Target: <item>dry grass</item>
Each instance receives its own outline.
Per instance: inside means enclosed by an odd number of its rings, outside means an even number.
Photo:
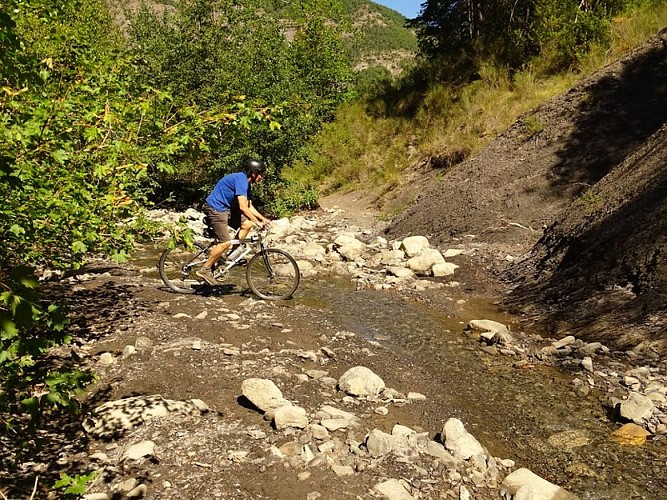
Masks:
[[[462,158],[478,151],[515,121],[522,114],[540,105],[550,98],[565,91],[582,79],[634,47],[667,25],[667,1],[659,4],[636,10],[626,17],[614,19],[612,48],[592,50],[577,70],[546,77],[540,75],[541,61],[510,77],[506,70],[489,65],[480,68],[480,79],[458,90],[442,85],[433,85],[420,99],[420,105],[412,119],[392,117],[371,118],[360,103],[348,104],[341,111],[336,121],[325,129],[315,141],[311,151],[312,164],[306,170],[302,164],[291,168],[293,177],[310,176],[311,182],[318,184],[326,191],[339,190],[345,191],[359,188],[372,189],[377,196],[387,193],[404,182],[404,170],[419,161],[434,157]],[[540,124],[534,122],[533,127],[538,131]]]

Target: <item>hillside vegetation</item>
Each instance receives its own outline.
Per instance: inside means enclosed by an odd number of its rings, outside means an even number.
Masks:
[[[583,31],[579,33],[580,44],[573,43],[566,52],[557,48],[569,34],[556,30],[556,25],[569,26],[564,19],[557,23],[554,16],[550,17],[552,29],[543,39],[542,45],[527,45],[522,57],[494,52],[494,47],[505,45],[494,39],[484,52],[477,41],[461,38],[455,46],[440,47],[439,53],[434,46],[424,52],[410,71],[395,79],[380,75],[373,82],[364,82],[363,99],[345,104],[338,111],[337,119],[315,137],[307,162],[295,164],[287,174],[306,186],[316,185],[325,192],[338,189],[349,190],[371,184],[379,206],[390,216],[401,211],[412,199],[409,190],[412,177],[410,173],[415,165],[425,165],[442,173],[480,150],[522,115],[554,96],[558,95],[644,41],[667,24],[667,9],[664,2],[618,2],[606,15],[599,18],[588,38]],[[536,134],[543,126],[539,120],[528,117],[528,127]],[[458,61],[466,61],[465,66],[457,67]],[[492,25],[489,36],[496,34]],[[428,28],[434,23],[423,22]]]

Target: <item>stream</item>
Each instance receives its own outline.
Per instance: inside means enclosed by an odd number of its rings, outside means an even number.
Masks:
[[[577,374],[540,364],[524,369],[513,367],[511,357],[488,355],[462,333],[465,326],[471,319],[492,319],[509,325],[512,319],[499,312],[489,300],[477,299],[464,304],[463,317],[455,317],[422,304],[405,300],[393,293],[373,291],[357,291],[342,281],[310,282],[296,300],[308,306],[324,309],[334,322],[371,340],[378,341],[428,371],[432,379],[427,382],[452,410],[452,415],[464,421],[467,427],[494,456],[515,460],[518,466],[527,467],[543,477],[575,493],[582,499],[667,499],[667,446],[664,440],[648,442],[641,446],[622,446],[610,440],[608,435],[618,427],[611,419],[611,409],[606,395],[593,391],[586,397],[575,395],[571,381]],[[441,416],[434,416],[434,429],[443,422]]]

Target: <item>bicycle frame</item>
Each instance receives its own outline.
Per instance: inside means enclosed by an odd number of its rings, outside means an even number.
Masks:
[[[264,252],[265,246],[264,241],[267,237],[262,235],[262,231],[257,234],[250,236],[252,237],[241,239],[235,238],[229,241],[231,247],[245,244],[248,247],[232,261],[226,261],[224,267],[217,269],[213,274],[222,274],[226,273],[234,267],[249,254],[253,252],[262,254],[265,265],[271,276],[276,276],[270,262],[263,252]],[[218,244],[217,239],[208,245],[202,252],[203,254],[212,247]],[[268,231],[265,231],[267,235],[268,237]],[[197,263],[201,263],[198,259]]]
[[[268,247],[269,230],[265,228],[248,238],[238,238],[238,234],[224,246],[241,245],[240,249],[228,255],[213,270],[214,279],[221,283],[230,278],[231,268],[244,266],[246,280],[252,292],[261,299],[273,300],[290,298],[298,286],[300,279],[300,273],[297,261],[284,250]],[[218,240],[211,240],[206,244],[202,242],[194,242],[194,252],[192,247],[167,248],[162,252],[158,264],[160,276],[169,289],[177,293],[196,293],[195,283],[203,281],[194,277],[201,277],[197,268],[202,267],[211,256],[211,249],[222,243]]]

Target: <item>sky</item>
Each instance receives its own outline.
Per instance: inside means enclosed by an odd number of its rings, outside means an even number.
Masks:
[[[421,5],[426,0],[374,0],[374,2],[388,7],[402,14],[408,18],[412,18],[416,17],[419,13]]]

